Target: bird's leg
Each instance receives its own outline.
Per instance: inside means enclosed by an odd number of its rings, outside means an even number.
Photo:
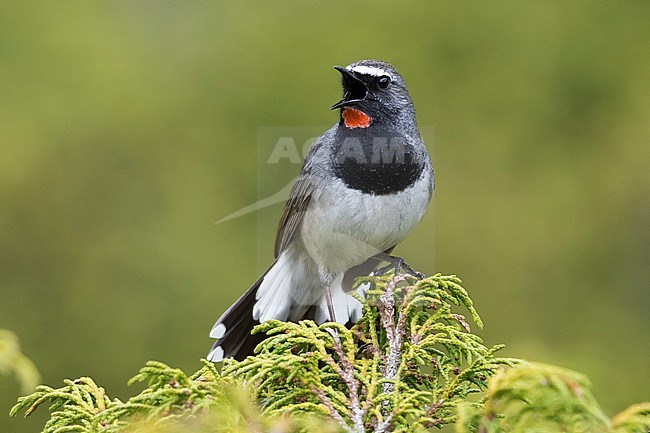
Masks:
[[[377,274],[382,274],[386,272],[391,269],[394,269],[397,274],[403,271],[419,279],[425,278],[425,275],[409,266],[401,257],[388,255],[389,254],[382,254],[380,257],[382,261],[390,263],[389,265],[378,269],[374,272]]]
[[[424,274],[414,269],[409,265],[400,257],[394,256],[390,256],[394,261],[394,265],[397,273],[402,270],[418,279],[426,278]]]
[[[322,267],[319,271],[319,276],[324,289],[325,297],[327,305],[330,322],[336,322],[336,317],[334,308],[333,303],[331,291],[331,287],[333,279],[333,275],[327,270]]]

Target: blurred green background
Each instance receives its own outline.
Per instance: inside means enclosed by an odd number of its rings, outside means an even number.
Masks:
[[[610,415],[631,403],[650,398],[650,268],[650,2],[220,2],[110,1],[0,2],[0,327],[15,330],[48,385],[61,386],[62,379],[90,375],[116,398],[135,393],[125,383],[148,359],[158,359],[193,372],[212,344],[207,335],[215,319],[270,264],[280,204],[215,226],[215,221],[259,199],[261,185],[279,191],[300,167],[289,166],[285,178],[260,177],[258,130],[262,126],[329,126],[338,118],[328,107],[340,98],[339,75],[330,68],[364,58],[380,58],[395,64],[407,80],[436,168],[437,186],[432,207],[412,236],[396,251],[421,271],[460,274],[487,326],[481,334],[489,344],[507,343],[506,354],[557,364],[586,373],[594,383],[594,393]],[[43,411],[30,421],[5,417],[19,392],[11,377],[0,377],[0,431],[37,432],[47,414]]]

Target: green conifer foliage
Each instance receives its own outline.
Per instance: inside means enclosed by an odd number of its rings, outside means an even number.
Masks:
[[[268,337],[256,348],[256,354],[242,361],[226,360],[221,368],[204,360],[204,366],[192,376],[158,361],[150,361],[129,383],[145,383],[145,390],[124,402],[111,398],[89,377],[64,381],[65,385],[57,389],[41,385],[34,393],[20,398],[10,415],[23,411],[26,417],[41,405],[49,403],[51,414],[42,433],[148,432],[171,433],[274,432],[278,433],[311,432],[425,432],[453,425],[457,433],[555,432],[640,433],[650,431],[650,405],[646,403],[632,406],[609,421],[589,391],[589,381],[581,374],[557,367],[530,363],[494,355],[502,346],[486,347],[478,336],[472,333],[467,319],[459,310],[463,307],[479,328],[482,324],[470,298],[456,276],[436,275],[420,279],[407,274],[389,274],[361,278],[356,284],[369,284],[361,320],[349,329],[337,323],[318,324],[308,320],[297,323],[270,321],[260,325],[253,331],[266,333]]]

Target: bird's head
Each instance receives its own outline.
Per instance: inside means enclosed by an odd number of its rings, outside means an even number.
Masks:
[[[362,60],[344,67],[334,66],[342,75],[343,99],[330,108],[335,109],[341,109],[341,119],[347,128],[365,128],[374,123],[379,123],[387,121],[396,121],[405,111],[410,115],[413,111],[413,106],[403,78],[391,64],[377,60]]]

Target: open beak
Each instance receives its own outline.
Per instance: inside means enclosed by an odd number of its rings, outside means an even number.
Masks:
[[[367,97],[368,89],[364,82],[354,76],[354,74],[345,68],[338,66],[334,66],[334,69],[338,70],[342,75],[342,83],[344,91],[344,95],[343,99],[331,107],[332,110],[350,105],[354,103],[362,101]]]

